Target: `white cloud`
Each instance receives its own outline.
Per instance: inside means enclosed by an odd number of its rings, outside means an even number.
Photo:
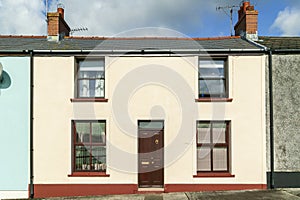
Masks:
[[[150,34],[151,36],[169,34],[178,34],[169,30],[175,30],[184,34],[195,35],[206,33],[220,27],[214,27],[229,22],[224,13],[216,12],[216,5],[220,5],[220,0],[206,1],[208,0],[113,0],[89,0],[85,1],[79,0],[48,0],[50,12],[56,12],[57,6],[60,2],[64,4],[65,12],[65,19],[71,28],[87,27],[89,31],[77,32],[73,35],[86,35],[113,36],[120,33],[134,33],[128,30],[138,29],[141,33],[142,27],[158,27],[158,29],[147,29],[155,31]],[[47,35],[47,25],[45,19],[45,0],[0,0],[0,34]]]
[[[2,0],[0,3],[0,34],[12,34],[35,35],[39,35],[46,32],[46,25],[45,18],[42,12],[44,8],[43,0]]]
[[[279,12],[276,19],[275,20],[271,27],[271,31],[272,29],[274,30],[275,29],[279,30],[283,37],[284,36],[295,36],[300,35],[300,8],[295,8],[286,7],[284,10]]]
[[[61,0],[65,7],[65,18],[71,28],[86,27],[88,28],[88,32],[77,32],[76,35],[93,35],[110,36],[133,29],[145,27],[156,27],[172,29],[177,31],[186,33],[199,31],[201,28],[205,28],[203,25],[203,20],[209,20],[207,13],[211,12],[215,13],[215,4],[213,1],[197,0],[152,0],[148,1],[142,0],[90,0],[86,1],[78,0]],[[55,5],[58,1],[53,0],[51,9],[55,12],[56,8]]]

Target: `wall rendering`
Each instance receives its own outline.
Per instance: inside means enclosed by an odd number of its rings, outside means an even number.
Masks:
[[[0,150],[1,154],[0,177],[0,198],[28,198],[28,170],[29,150],[28,146],[29,130],[29,65],[30,61],[28,57],[0,57],[0,61],[6,74],[2,83],[0,83],[0,129],[1,141]],[[7,83],[9,78],[10,84],[3,86],[4,82]]]
[[[61,192],[67,188],[77,188],[76,195],[82,195],[83,184],[90,184],[96,186],[99,194],[104,193],[108,183],[119,187],[126,185],[128,189],[113,192],[128,193],[137,192],[137,163],[138,156],[137,121],[151,119],[164,120],[164,154],[165,158],[164,175],[165,191],[178,191],[178,188],[185,186],[187,190],[208,188],[214,185],[220,189],[264,188],[266,184],[265,107],[265,56],[228,56],[228,67],[229,96],[233,102],[196,102],[198,95],[198,56],[191,56],[181,57],[175,56],[105,57],[105,97],[108,102],[71,102],[74,97],[76,81],[75,57],[35,57],[34,118],[34,160],[36,197],[48,196],[73,195]],[[107,156],[107,177],[72,176],[72,153],[71,146],[72,120],[96,120],[106,120]],[[229,177],[197,177],[196,144],[196,120],[231,120],[231,132],[230,171],[233,176]],[[196,112],[195,116],[188,115],[191,110]],[[51,191],[51,185],[57,189]],[[94,190],[90,195],[96,194]]]
[[[300,62],[300,55],[283,55],[273,54],[272,58],[273,66],[273,94],[274,126],[274,154],[275,152],[274,169],[275,173],[274,180],[275,187],[300,187],[300,136],[299,132],[300,128],[300,124],[299,120],[300,116],[300,112],[299,108],[300,104],[300,94],[299,90],[300,84],[300,70],[299,66]],[[269,160],[269,119],[268,121],[268,135],[267,139],[268,149],[268,162]],[[269,113],[269,99],[267,109]],[[266,116],[269,118],[269,114]]]

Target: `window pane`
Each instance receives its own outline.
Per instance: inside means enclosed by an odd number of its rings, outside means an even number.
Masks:
[[[80,71],[104,71],[104,60],[102,59],[100,60],[85,60],[79,61],[79,67]]]
[[[222,68],[200,68],[199,73],[200,71],[200,77],[203,78],[224,78],[224,69]]]
[[[103,143],[104,145],[105,141],[105,123],[100,123],[96,122],[98,123],[92,123],[92,143]]]
[[[213,170],[216,171],[227,171],[227,148],[214,148],[213,151]]]
[[[139,127],[142,128],[147,128],[152,129],[150,128],[155,129],[162,129],[164,128],[164,124],[163,122],[153,121],[148,121],[146,122],[139,122]]]
[[[104,79],[82,79],[80,80],[79,81],[79,97],[104,97]]]
[[[107,170],[106,169],[106,147],[99,146],[101,147],[94,147],[96,146],[92,147],[92,170],[103,171]]]
[[[225,96],[225,84],[224,80],[220,79],[221,80],[200,80],[199,83],[199,97],[208,97],[212,96],[223,97]]]
[[[80,80],[78,81],[79,87],[79,97],[90,97],[89,90],[90,90],[89,87],[89,80],[82,79],[84,80]]]
[[[90,132],[90,124],[88,123],[82,123],[76,122],[75,127],[76,127],[77,141],[75,142],[85,142],[85,143],[89,142]]]
[[[75,156],[76,154],[75,161],[75,168],[77,171],[86,170],[90,170],[90,156],[89,149],[83,146],[76,146],[75,149]]]
[[[198,139],[197,143],[210,143],[210,123],[200,122],[197,125],[197,132],[198,134],[197,139]]]
[[[214,123],[213,126],[213,143],[226,143],[226,123]]]
[[[105,83],[104,78],[105,74],[104,70],[104,60],[81,60],[83,61],[79,61],[78,78],[77,76],[78,82],[78,96],[81,97],[104,97],[104,93]]]
[[[104,79],[96,79],[95,82],[95,92],[94,96],[97,97],[104,97]]]
[[[222,60],[200,60],[199,63],[199,69],[200,77],[220,77],[224,78],[224,61]]]
[[[197,147],[197,171],[211,171],[211,152],[210,148],[204,147]]]
[[[104,72],[96,71],[80,71],[79,74],[79,78],[84,79],[93,79],[100,78],[104,78]]]
[[[224,62],[225,64],[224,60],[217,60],[212,59],[208,60],[199,60],[199,66],[203,68],[223,68],[224,66]]]

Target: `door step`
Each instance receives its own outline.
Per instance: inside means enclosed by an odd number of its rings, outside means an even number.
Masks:
[[[164,188],[138,188],[138,192],[164,192]]]

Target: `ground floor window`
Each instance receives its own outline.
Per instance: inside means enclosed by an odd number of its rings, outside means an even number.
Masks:
[[[230,150],[230,121],[197,121],[197,172],[201,173],[206,172],[229,172],[230,160],[229,152]]]
[[[72,123],[72,144],[73,154],[72,158],[73,164],[73,172],[106,172],[106,121],[102,120],[95,120],[91,121],[81,120],[73,120]]]

